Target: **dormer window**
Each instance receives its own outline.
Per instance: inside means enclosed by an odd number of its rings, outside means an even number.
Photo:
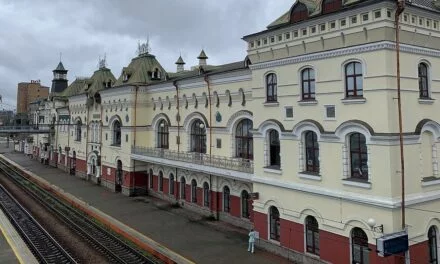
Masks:
[[[291,15],[291,22],[297,22],[302,21],[308,18],[308,11],[306,5],[302,3],[297,3],[293,9]]]
[[[123,75],[123,82],[127,82],[130,78],[131,76],[132,75],[125,72]]]
[[[155,80],[161,79],[161,74],[158,68],[157,68],[154,70],[155,71],[151,73],[151,77],[154,81]]]
[[[342,1],[340,0],[324,0],[322,3],[322,13],[325,14],[333,12],[338,10],[341,9],[342,5]]]

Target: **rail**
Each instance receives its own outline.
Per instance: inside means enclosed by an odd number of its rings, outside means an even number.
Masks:
[[[151,157],[159,158],[196,164],[208,166],[242,172],[249,173],[254,173],[254,165],[253,160],[238,158],[233,158],[211,155],[201,153],[189,152],[178,152],[173,150],[161,149],[157,148],[139,147],[132,147],[132,154]]]
[[[48,209],[60,217],[68,227],[73,230],[99,251],[110,259],[112,263],[156,263],[160,262],[150,257],[145,255],[140,251],[119,238],[109,231],[96,223],[83,214],[62,201],[50,193],[36,185],[33,184],[18,172],[0,159],[0,169],[20,186],[32,197],[37,200]]]
[[[42,226],[40,226],[36,220],[20,205],[4,187],[0,186],[0,206],[11,221],[14,226],[40,263],[77,263],[74,258],[57,243]]]

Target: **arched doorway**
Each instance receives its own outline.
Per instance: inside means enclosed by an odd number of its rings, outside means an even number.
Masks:
[[[122,190],[122,176],[123,172],[122,167],[122,163],[119,159],[117,162],[117,166],[115,178],[115,192],[121,192]]]
[[[76,173],[76,151],[73,151],[72,158],[70,161],[70,175],[75,175]]]
[[[280,215],[278,210],[276,207],[272,206],[269,210],[269,223],[270,235],[270,239],[276,241],[280,241]]]

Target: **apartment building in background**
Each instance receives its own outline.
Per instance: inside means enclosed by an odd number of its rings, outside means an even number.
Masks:
[[[49,87],[41,85],[40,80],[32,80],[29,82],[22,82],[18,84],[17,93],[17,113],[27,113],[29,108],[29,104],[34,101],[38,99],[47,98],[49,94]]]

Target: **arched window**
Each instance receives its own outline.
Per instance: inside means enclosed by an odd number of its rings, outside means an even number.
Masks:
[[[275,130],[270,130],[269,135],[269,151],[270,155],[269,160],[269,166],[271,167],[278,168],[279,170],[280,164],[280,144],[279,135],[277,131]]]
[[[180,191],[181,199],[186,199],[186,181],[184,177],[181,177],[180,184]]]
[[[267,94],[266,101],[269,102],[276,102],[277,100],[277,78],[276,74],[272,73],[271,73],[266,76],[266,90]]]
[[[116,146],[120,146],[121,144],[121,124],[119,120],[115,120],[113,124],[113,145]]]
[[[168,123],[164,120],[162,119],[159,123],[157,132],[158,142],[158,148],[167,149],[169,148],[169,128]]]
[[[163,173],[161,170],[159,173],[159,191],[162,192],[163,190]]]
[[[437,264],[438,262],[438,257],[437,238],[437,230],[435,226],[431,226],[429,229],[428,234],[428,238],[429,254],[429,258],[430,264]]]
[[[428,68],[427,64],[423,63],[420,63],[418,67],[419,88],[419,97],[421,98],[425,98],[425,99],[430,97],[429,94],[429,87],[428,72]]]
[[[203,195],[204,205],[205,207],[209,207],[210,205],[210,194],[209,185],[206,181],[203,185]]]
[[[152,184],[154,183],[153,179],[154,175],[153,177],[153,171],[151,168],[149,171],[149,188],[152,189],[153,189],[154,185]]]
[[[193,203],[197,203],[197,183],[195,179],[194,178],[191,182],[191,200]]]
[[[362,75],[363,77],[362,68],[362,64],[358,62],[351,62],[345,65],[345,66],[346,98],[353,97],[362,97],[363,95],[363,84]]]
[[[310,68],[306,68],[308,69],[304,69],[301,73],[302,89],[302,100],[315,100],[315,74],[313,69]]]
[[[236,147],[236,157],[242,158],[245,159],[253,160],[253,139],[252,135],[250,131],[253,127],[253,123],[252,121],[248,119],[243,119],[237,126],[235,135]]]
[[[341,9],[342,5],[342,0],[324,0],[322,3],[322,13],[325,14],[333,12],[338,10]]]
[[[306,249],[308,253],[312,253],[313,254],[318,255],[320,254],[319,245],[319,225],[316,219],[312,216],[307,216],[306,219]]]
[[[270,235],[270,239],[277,241],[280,241],[280,215],[278,210],[276,207],[272,206],[269,210],[269,215]]]
[[[434,137],[435,138],[431,131],[425,130],[420,135],[420,139],[421,143],[420,148],[420,165],[423,173],[423,177],[430,177],[434,176],[435,172],[435,170],[436,156],[432,156],[436,153]]]
[[[78,120],[76,123],[75,134],[76,132],[76,141],[81,141],[82,129],[82,124],[81,120]]]
[[[230,190],[228,186],[225,186],[223,189],[223,204],[224,212],[230,212]]]
[[[204,123],[200,120],[196,120],[193,124],[191,130],[191,150],[192,152],[201,153],[206,153],[206,131]]]
[[[169,193],[170,195],[174,195],[174,187],[175,183],[174,176],[175,175],[171,174],[169,176]]]
[[[366,140],[365,136],[359,133],[354,133],[349,136],[350,142],[350,159],[351,177],[357,179],[368,181],[368,156],[367,149]]]
[[[298,22],[304,20],[308,18],[308,11],[306,5],[302,3],[298,3],[293,9],[291,15],[291,22]]]
[[[365,264],[369,263],[369,254],[370,250],[368,246],[368,238],[364,231],[361,229],[356,227],[352,229],[351,235],[352,257],[352,263],[361,264]]]
[[[243,190],[241,194],[241,207],[242,217],[244,218],[248,218],[250,217],[249,202],[249,193],[245,190]]]
[[[305,145],[306,167],[306,171],[312,173],[319,173],[319,146],[317,140],[317,136],[315,132],[311,131],[307,131],[305,134]]]

